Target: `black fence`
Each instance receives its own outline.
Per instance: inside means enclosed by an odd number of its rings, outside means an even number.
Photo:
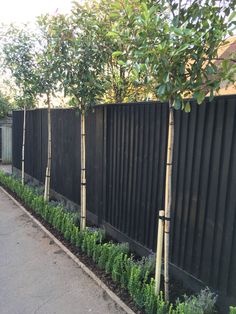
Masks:
[[[193,104],[190,115],[180,111],[175,112],[175,138],[174,151],[172,224],[171,261],[176,274],[183,278],[191,284],[199,283],[195,278],[218,291],[224,304],[236,304],[236,152],[236,96],[218,97],[200,106]],[[151,250],[155,251],[156,245],[157,219],[158,211],[164,207],[165,164],[167,133],[168,111],[167,104],[155,103],[139,103],[135,104],[105,105],[96,107],[94,111],[88,114],[86,119],[87,147],[86,155],[87,163],[87,181],[88,185],[87,198],[88,208],[98,224],[102,224],[119,239],[127,240],[140,252]],[[80,203],[80,115],[75,109],[54,109],[52,115],[52,189],[78,204]],[[26,158],[26,172],[40,181],[44,181],[47,147],[47,110],[27,111]],[[16,110],[13,115],[13,167],[20,169],[23,113]]]

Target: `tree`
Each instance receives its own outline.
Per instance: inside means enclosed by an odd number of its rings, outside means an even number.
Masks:
[[[104,80],[102,75],[105,59],[102,53],[102,47],[96,36],[96,31],[98,26],[96,22],[95,14],[88,9],[88,5],[84,5],[74,4],[73,14],[69,16],[59,15],[45,18],[45,24],[53,35],[52,46],[53,56],[58,62],[57,64],[60,75],[59,79],[64,90],[64,94],[71,97],[71,104],[79,109],[81,114],[81,222],[81,231],[86,227],[86,174],[85,151],[86,146],[85,127],[85,115],[88,109],[97,103],[105,91]]]
[[[60,75],[59,68],[59,61],[58,57],[54,53],[54,47],[55,35],[52,29],[48,23],[49,16],[45,15],[38,18],[39,33],[37,35],[37,45],[38,49],[36,50],[37,76],[37,93],[46,96],[46,102],[48,109],[48,127],[47,162],[45,178],[44,200],[48,201],[50,194],[51,166],[52,158],[52,146],[51,113],[51,98],[59,88],[59,79]]]
[[[25,168],[25,141],[26,119],[26,110],[30,108],[34,107],[35,103],[36,91],[36,78],[35,74],[36,66],[34,56],[35,50],[34,41],[31,34],[25,30],[18,28],[13,25],[11,25],[7,30],[4,36],[3,48],[4,60],[4,64],[10,71],[14,79],[16,84],[19,88],[20,93],[15,98],[15,102],[18,107],[24,110],[23,126],[22,149],[22,170],[21,177],[22,185],[24,184]]]
[[[141,10],[134,13],[132,27],[135,33],[132,42],[132,54],[130,58],[138,77],[140,74],[145,75],[152,72],[155,82],[155,92],[159,100],[169,102],[169,117],[166,165],[165,199],[164,234],[164,276],[165,298],[169,301],[169,257],[170,225],[172,198],[172,168],[174,137],[174,109],[189,112],[191,108],[190,101],[185,101],[185,97],[193,97],[199,105],[204,101],[205,96],[209,93],[211,99],[220,87],[220,83],[225,80],[234,80],[236,66],[229,63],[235,60],[219,60],[218,55],[219,47],[225,42],[225,38],[230,34],[235,25],[234,19],[235,1],[218,1],[214,0],[204,1],[197,0],[181,2],[183,1],[168,0],[170,1],[156,1],[150,6],[143,0]],[[216,67],[215,60],[221,61],[221,67]]]

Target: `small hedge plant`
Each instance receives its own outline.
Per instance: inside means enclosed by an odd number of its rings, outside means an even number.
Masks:
[[[141,261],[134,261],[133,257],[129,255],[128,243],[114,244],[113,242],[103,243],[104,237],[104,233],[101,229],[95,228],[88,228],[84,231],[79,230],[77,218],[75,214],[65,211],[61,205],[55,205],[44,201],[43,196],[38,193],[33,188],[26,185],[23,186],[20,181],[15,178],[0,171],[0,183],[1,183],[16,194],[25,204],[39,215],[63,235],[65,239],[80,249],[90,257],[91,257],[96,264],[107,273],[111,274],[113,280],[121,285],[121,287],[126,288],[136,304],[148,314],[207,314],[214,313],[214,306],[216,299],[215,295],[211,293],[209,289],[205,289],[197,296],[185,297],[183,302],[177,301],[175,306],[164,301],[162,292],[157,298],[154,292],[155,281],[151,276],[154,270],[155,262],[154,256],[146,258],[142,258]],[[231,308],[230,313],[236,313]]]

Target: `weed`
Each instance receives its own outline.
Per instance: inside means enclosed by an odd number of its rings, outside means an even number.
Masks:
[[[191,313],[200,314],[210,314],[214,313],[214,308],[216,301],[217,298],[215,294],[211,292],[209,288],[208,288],[201,290],[199,294],[196,296],[189,296],[191,297],[184,296],[184,300],[183,302],[177,301],[176,309],[178,314],[193,314]]]

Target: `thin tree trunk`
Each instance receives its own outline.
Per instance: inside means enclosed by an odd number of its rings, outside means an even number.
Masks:
[[[167,150],[166,167],[166,171],[165,194],[165,210],[164,243],[164,284],[165,300],[169,302],[169,257],[170,235],[170,220],[171,214],[172,192],[172,169],[173,157],[174,135],[174,117],[173,108],[171,100],[169,102],[169,113],[168,136]]]
[[[22,164],[21,181],[22,185],[24,185],[25,175],[25,141],[26,125],[26,106],[24,106],[23,124],[23,131],[22,148]]]
[[[86,143],[85,124],[85,112],[83,108],[82,107],[81,114],[81,212],[80,229],[83,230],[86,228],[86,153],[85,148],[86,150]]]
[[[45,185],[44,196],[44,200],[47,201],[49,200],[50,190],[51,169],[51,131],[51,111],[50,96],[51,95],[47,94],[48,113],[48,148],[47,163],[45,179]]]

